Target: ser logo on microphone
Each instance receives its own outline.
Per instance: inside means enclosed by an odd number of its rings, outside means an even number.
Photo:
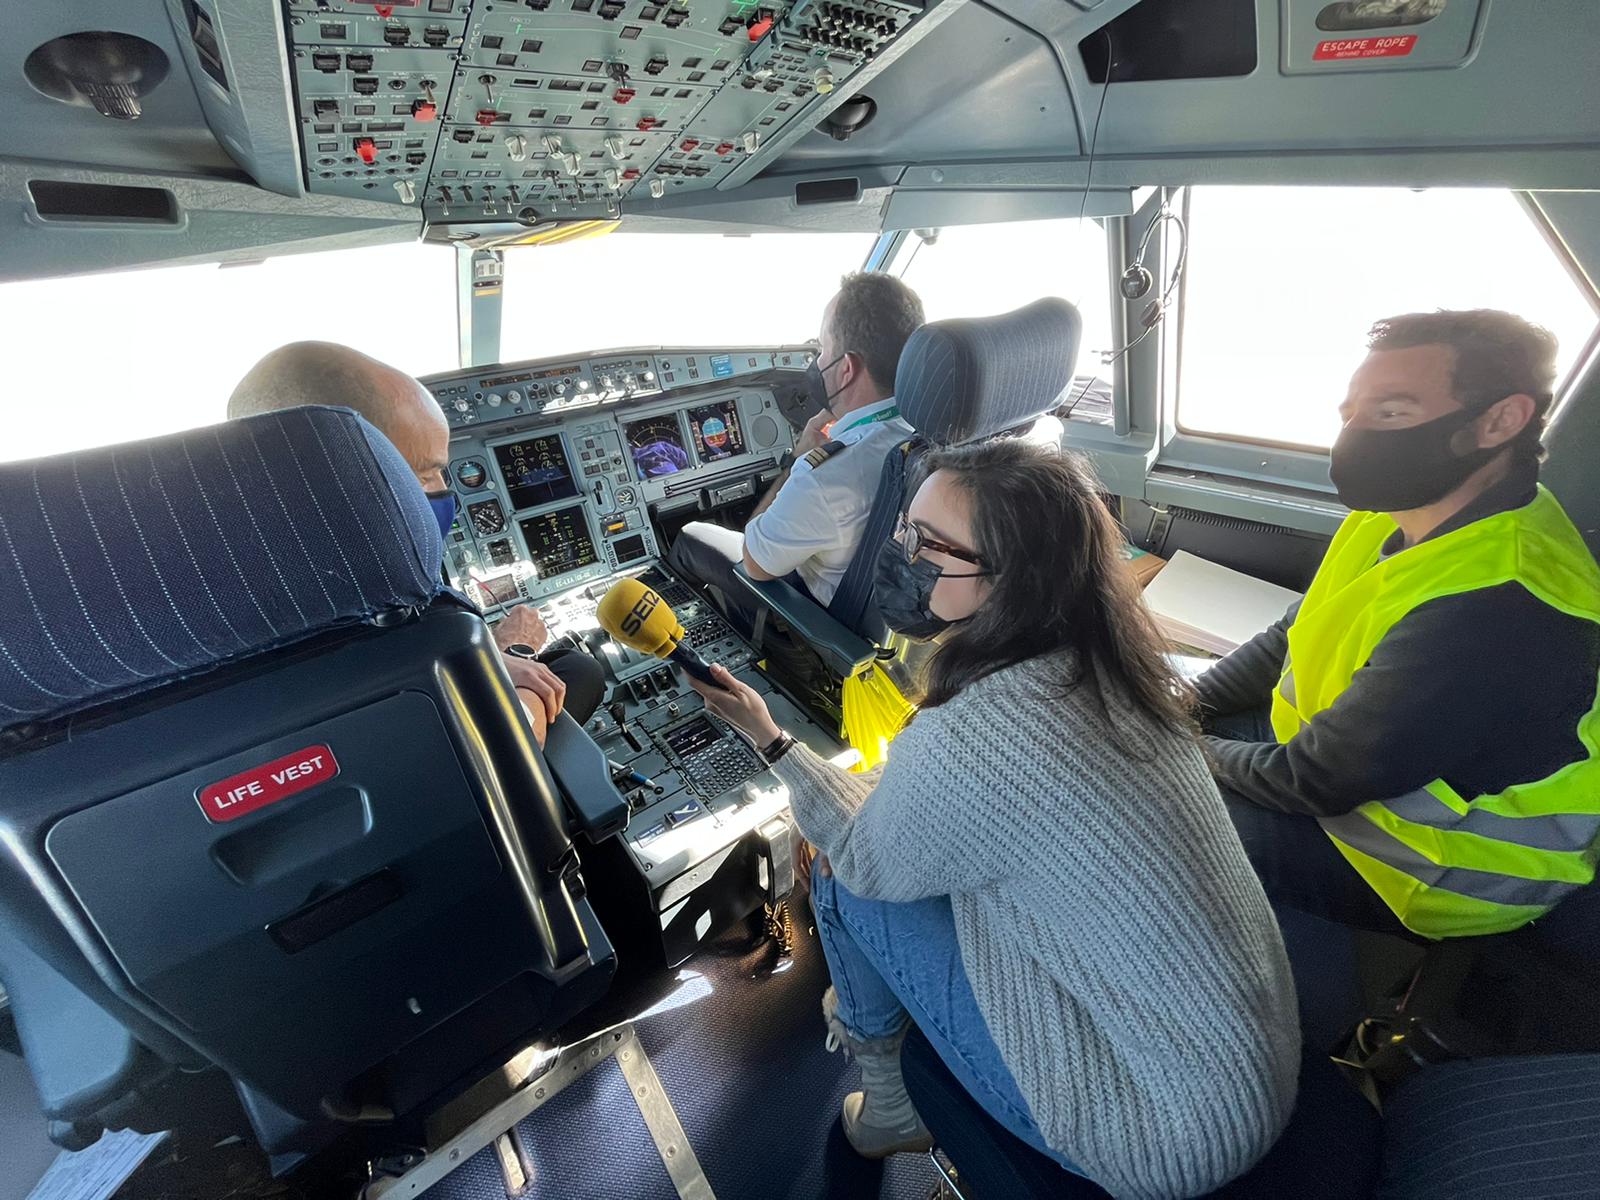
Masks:
[[[659,602],[659,596],[652,590],[646,589],[621,622],[622,632],[631,636],[639,633]]]

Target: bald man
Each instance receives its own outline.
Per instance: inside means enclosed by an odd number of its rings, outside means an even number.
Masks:
[[[306,405],[336,405],[354,409],[386,436],[406,460],[439,516],[442,531],[447,533],[456,507],[445,476],[449,449],[448,423],[431,395],[414,377],[341,344],[308,341],[289,344],[267,354],[239,382],[228,402],[227,415],[231,419]],[[542,651],[550,636],[536,608],[528,603],[511,609],[492,631],[514,685],[522,694],[536,740],[543,746],[548,725],[564,709],[581,723],[587,721],[598,705],[605,687],[600,666],[581,652],[563,649],[528,658],[525,653]]]

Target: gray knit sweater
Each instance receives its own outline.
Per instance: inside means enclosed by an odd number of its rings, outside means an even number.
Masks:
[[[1273,1144],[1292,1108],[1300,1059],[1293,980],[1274,918],[1197,747],[1119,704],[1109,710],[1124,742],[1149,761],[1133,761],[1112,746],[1087,684],[1065,692],[1071,659],[1056,654],[998,672],[917,718],[895,741],[886,767],[854,776],[798,746],[777,763],[801,831],[828,856],[837,880],[858,896],[896,902],[949,894],[963,962],[985,1021],[1046,1140],[1119,1198],[1186,1197],[1208,1192],[1247,1169]]]

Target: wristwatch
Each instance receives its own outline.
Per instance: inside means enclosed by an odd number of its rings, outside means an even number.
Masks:
[[[505,654],[527,659],[537,659],[539,652],[526,643],[514,643],[503,648]]]

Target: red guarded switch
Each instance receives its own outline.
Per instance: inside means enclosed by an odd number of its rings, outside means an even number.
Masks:
[[[699,146],[699,141],[694,138],[684,138],[679,145],[680,150],[687,152],[695,150]]]
[[[774,23],[772,16],[764,16],[748,27],[748,34],[750,42],[759,42],[771,29]]]
[[[411,110],[412,117],[419,122],[431,122],[435,120],[437,115],[437,105],[431,101],[419,99],[413,102]]]
[[[621,178],[625,181],[631,181],[640,178],[640,170],[637,168],[627,168],[622,173]]]
[[[627,87],[619,87],[614,91],[613,98],[616,103],[620,105],[625,105],[631,102],[637,94],[635,89]]]
[[[374,165],[377,160],[377,150],[374,140],[370,138],[358,138],[355,143],[356,152],[363,162],[368,165]]]
[[[639,131],[648,132],[657,128],[663,124],[662,118],[646,116],[639,119],[636,126]]]
[[[719,156],[724,156],[732,153],[735,148],[733,143],[729,142],[721,142],[715,146],[714,153]]]
[[[484,109],[476,111],[475,118],[476,122],[481,126],[491,126],[502,119],[501,113],[493,109]]]

